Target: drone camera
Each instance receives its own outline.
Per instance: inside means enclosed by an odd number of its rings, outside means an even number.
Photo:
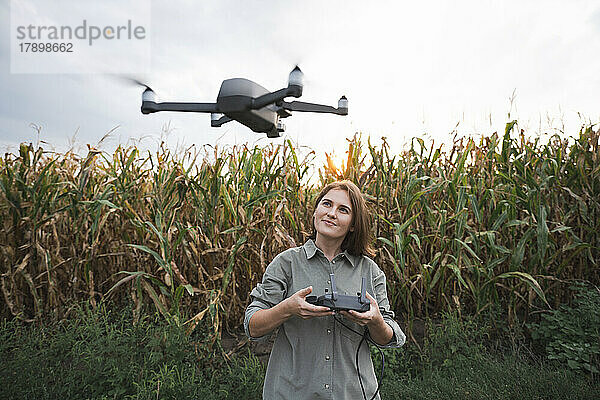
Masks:
[[[280,131],[276,128],[275,128],[267,132],[266,131],[268,139],[269,138],[276,138],[280,137]]]
[[[283,122],[279,121],[277,121],[277,131],[280,132],[284,132],[286,128],[285,124]]]

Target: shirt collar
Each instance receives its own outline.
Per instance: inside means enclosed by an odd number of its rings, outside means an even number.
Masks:
[[[303,246],[304,249],[308,260],[315,256],[316,253],[319,252],[324,256],[323,252],[318,248],[312,239],[308,239],[304,245]],[[355,265],[355,261],[356,263],[355,257],[350,254],[349,254],[347,250],[346,250],[341,253],[342,254],[343,254],[345,258],[349,261],[353,268]]]

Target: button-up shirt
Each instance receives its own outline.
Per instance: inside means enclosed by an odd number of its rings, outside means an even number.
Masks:
[[[355,362],[357,350],[362,337],[335,321],[334,316],[317,317],[306,320],[294,315],[279,327],[268,364],[263,391],[263,399],[360,399],[362,395]],[[289,249],[277,255],[267,268],[261,282],[251,292],[252,303],[246,308],[244,324],[246,334],[253,340],[267,339],[268,335],[258,338],[250,337],[249,321],[256,311],[273,307],[299,290],[310,286],[314,287],[311,295],[323,295],[326,289],[331,290],[330,274],[334,273],[338,294],[355,295],[360,292],[362,277],[366,277],[366,289],[376,300],[384,320],[392,329],[394,334],[390,342],[385,347],[401,347],[406,337],[395,320],[387,296],[385,275],[373,260],[365,256],[353,256],[346,251],[338,255],[330,262],[312,240],[308,240],[303,246]],[[371,397],[378,387],[368,345],[363,342],[359,356],[359,367],[367,398]],[[344,324],[358,332],[364,332],[365,328],[345,318]]]

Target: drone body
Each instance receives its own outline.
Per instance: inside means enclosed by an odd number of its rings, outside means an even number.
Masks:
[[[329,113],[340,115],[348,115],[348,101],[344,95],[339,99],[337,108],[325,105],[295,101],[289,102],[284,101],[285,97],[301,97],[303,87],[303,73],[297,66],[290,74],[287,87],[271,93],[265,88],[250,80],[242,78],[234,78],[223,81],[215,103],[190,103],[156,102],[156,94],[147,85],[142,97],[141,113],[146,114],[163,111],[198,112],[211,113],[211,126],[219,127],[226,123],[234,120],[248,127],[254,132],[265,133],[271,138],[279,137],[286,127],[279,119],[291,116],[293,111],[306,112]]]

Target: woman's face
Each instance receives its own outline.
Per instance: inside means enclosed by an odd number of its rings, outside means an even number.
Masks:
[[[350,199],[348,193],[342,189],[333,189],[326,193],[319,203],[314,213],[314,223],[317,234],[317,239],[320,235],[322,239],[335,240],[344,238],[349,231],[353,231],[352,222],[353,212]]]

